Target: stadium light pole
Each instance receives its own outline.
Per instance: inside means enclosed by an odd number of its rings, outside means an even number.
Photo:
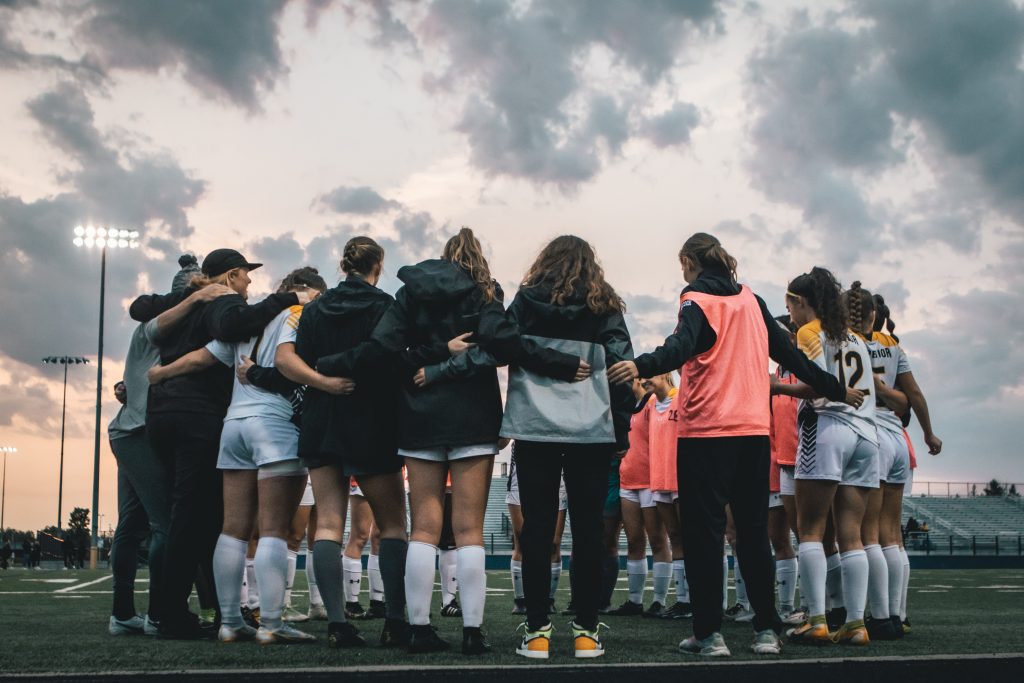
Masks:
[[[0,450],[3,454],[3,467],[2,486],[0,486],[0,531],[6,528],[4,524],[4,514],[6,498],[5,492],[6,476],[6,458],[8,453],[13,453],[17,452],[17,447],[0,446]]]
[[[66,403],[67,369],[68,365],[73,364],[88,364],[89,362],[86,358],[75,356],[50,356],[42,359],[43,364],[60,364],[64,366],[63,390],[62,413],[61,442],[59,474],[58,500],[57,517],[57,528],[62,529],[62,493],[64,458],[65,432]]]
[[[139,231],[133,230],[78,225],[74,229],[74,246],[90,248],[98,247],[101,252],[98,347],[97,366],[97,389],[94,448],[94,463],[91,522],[90,568],[96,569],[98,554],[98,508],[102,406],[102,376],[106,257],[107,249],[135,249],[139,247]]]

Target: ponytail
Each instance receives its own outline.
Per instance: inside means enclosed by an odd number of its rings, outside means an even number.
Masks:
[[[847,317],[840,294],[841,288],[834,275],[826,269],[814,266],[809,273],[802,274],[789,283],[786,296],[804,298],[817,316],[828,341],[838,345],[847,337]]]
[[[865,320],[876,310],[875,303],[870,292],[862,288],[861,281],[854,281],[850,289],[843,293],[843,301],[849,313],[850,328],[858,334],[862,334]]]
[[[895,323],[891,318],[890,310],[881,294],[873,294],[873,301],[876,311],[876,315],[875,322],[873,327],[874,331],[881,331],[884,326],[887,330],[888,334],[894,338],[898,343],[899,339],[894,335]]]
[[[492,302],[496,297],[496,285],[491,275],[487,261],[483,254],[482,247],[471,229],[467,227],[462,227],[457,235],[448,240],[444,248],[442,258],[456,264],[466,271],[482,292],[485,302]]]
[[[735,258],[728,253],[717,238],[707,233],[694,233],[684,244],[679,253],[680,262],[685,255],[703,269],[711,269],[723,271],[729,274],[734,283],[737,279],[737,268],[738,264]]]

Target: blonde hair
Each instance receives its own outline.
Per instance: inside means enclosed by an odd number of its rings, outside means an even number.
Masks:
[[[457,235],[448,240],[442,252],[442,259],[447,260],[463,268],[482,292],[485,302],[492,302],[496,297],[496,287],[485,258],[480,243],[470,228],[462,227]]]
[[[216,276],[208,276],[200,272],[193,275],[188,286],[198,289],[200,289],[211,284],[221,284],[227,286],[230,279],[233,275],[237,275],[244,268],[237,267]]]

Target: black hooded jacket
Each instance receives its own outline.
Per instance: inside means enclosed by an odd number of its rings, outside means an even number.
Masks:
[[[404,284],[396,294],[395,304],[386,312],[374,331],[370,342],[347,352],[319,359],[317,369],[326,375],[352,377],[364,366],[379,366],[383,359],[390,359],[400,376],[399,409],[399,446],[406,449],[449,448],[497,441],[502,415],[502,407],[496,370],[492,368],[449,382],[417,388],[411,378],[419,368],[438,363],[448,358],[447,341],[463,333],[473,332],[471,339],[504,364],[519,361],[542,374],[567,380],[573,378],[579,365],[578,357],[524,343],[514,325],[506,319],[500,287],[496,285],[496,299],[486,302],[483,293],[465,270],[447,260],[436,259],[401,268],[397,275]]]
[[[397,438],[394,408],[398,387],[393,359],[381,356],[346,370],[343,375],[357,382],[353,394],[336,396],[308,387],[304,393],[298,455],[312,464],[340,463],[349,474],[371,474],[393,472],[401,468],[401,461],[397,454]],[[297,329],[296,354],[312,367],[316,367],[319,359],[341,353],[357,347],[368,339],[382,317],[395,301],[392,297],[358,276],[352,275],[306,306]]]

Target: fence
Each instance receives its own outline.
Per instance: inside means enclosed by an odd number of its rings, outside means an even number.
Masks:
[[[989,555],[1024,556],[1024,535],[1010,532],[992,535],[974,535],[966,536],[938,534],[930,532],[910,532],[904,534],[904,541],[907,552],[942,555]]]
[[[985,490],[991,482],[942,482],[920,481],[914,480],[911,495],[916,496],[949,497],[979,497],[986,496]],[[1005,482],[1000,484],[1004,490],[1003,496],[1020,500],[1020,492],[1024,492],[1024,483]],[[1010,493],[1012,487],[1014,493]]]

